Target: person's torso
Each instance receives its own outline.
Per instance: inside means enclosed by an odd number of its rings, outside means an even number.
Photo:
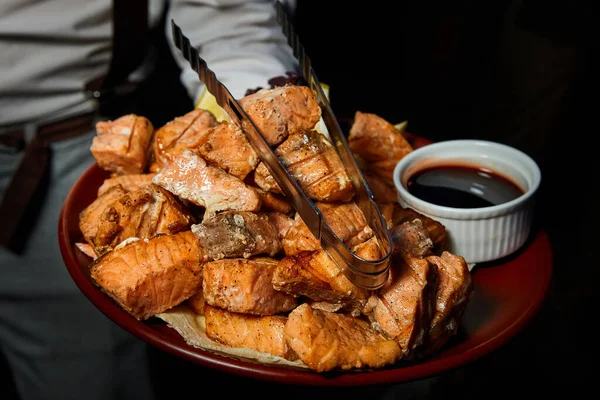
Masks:
[[[91,91],[86,90],[86,84],[108,72],[112,54],[113,14],[113,0],[47,0],[43,1],[3,0],[0,4],[0,96],[0,127],[28,121],[35,121],[58,114],[71,114],[88,110],[95,106]],[[165,0],[149,0],[149,25],[156,24],[164,7]]]
[[[86,100],[85,85],[94,78],[106,73],[111,58],[112,5],[110,0],[79,1],[75,0],[61,0],[34,2],[26,2],[18,0],[5,0],[0,5],[0,77],[0,125],[6,125],[36,118],[43,114],[59,112],[64,109],[83,104]]]

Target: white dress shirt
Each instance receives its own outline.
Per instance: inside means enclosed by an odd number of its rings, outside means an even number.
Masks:
[[[85,86],[90,80],[107,72],[111,57],[112,0],[47,0],[34,2],[23,0],[1,0],[0,5],[0,127],[34,121],[38,122],[95,108],[95,102],[85,90]],[[171,42],[171,18],[177,23],[208,64],[235,97],[239,98],[249,89],[268,86],[268,79],[297,69],[297,63],[276,20],[275,8],[272,1],[217,0],[197,1],[176,0],[168,2],[161,0],[149,0],[149,24],[153,26],[159,19],[164,6],[168,6],[166,33],[177,62],[183,69],[181,80],[194,102],[203,89],[198,77]],[[295,8],[295,1],[285,1],[288,7]]]

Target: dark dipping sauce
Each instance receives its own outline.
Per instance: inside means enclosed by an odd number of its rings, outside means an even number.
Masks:
[[[511,201],[524,194],[523,190],[516,184],[508,179],[487,169],[465,166],[437,166],[421,170],[412,175],[407,182],[407,191],[421,200],[437,205],[456,208],[482,208],[501,204]]]

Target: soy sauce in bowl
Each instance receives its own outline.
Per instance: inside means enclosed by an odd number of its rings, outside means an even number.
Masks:
[[[515,199],[524,194],[523,190],[516,184],[510,180],[488,169],[468,166],[449,165],[425,168],[415,173],[409,178],[406,185],[408,192],[420,199],[436,205],[457,208],[483,208],[505,203]]]

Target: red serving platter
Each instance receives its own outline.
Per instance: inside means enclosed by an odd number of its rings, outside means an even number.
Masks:
[[[68,194],[62,207],[58,229],[59,246],[67,269],[80,290],[97,308],[118,325],[148,343],[172,354],[196,363],[222,371],[252,378],[294,384],[328,386],[355,386],[409,381],[427,377],[464,365],[498,348],[523,329],[543,303],[552,277],[552,252],[547,234],[541,229],[534,230],[528,242],[516,253],[499,261],[476,265],[472,272],[474,292],[465,310],[459,332],[447,345],[431,358],[410,362],[401,362],[393,366],[374,371],[329,373],[323,374],[272,367],[219,355],[188,345],[178,333],[161,320],[155,318],[144,321],[137,321],[100,290],[90,277],[89,268],[91,260],[77,249],[75,243],[84,241],[78,226],[79,213],[96,198],[97,189],[109,175],[94,163],[77,181]],[[428,144],[427,140],[408,134],[413,146],[418,147]]]

